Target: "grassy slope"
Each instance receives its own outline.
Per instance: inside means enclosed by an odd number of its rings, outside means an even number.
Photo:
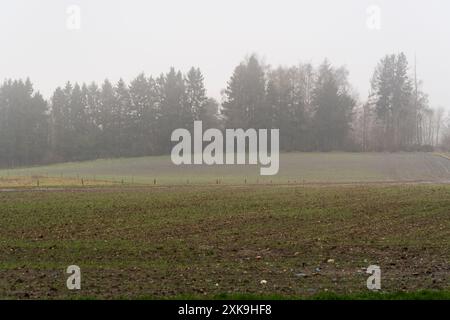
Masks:
[[[302,187],[286,186],[191,186],[109,189],[90,191],[75,190],[69,191],[0,193],[0,298],[127,298],[222,297],[239,295],[275,297],[322,297],[334,293],[353,297],[366,296],[364,267],[377,263],[382,269],[382,287],[384,292],[438,290],[443,297],[450,288],[450,186],[416,186]],[[71,263],[82,267],[82,292],[67,292],[64,270]],[[261,280],[267,280],[267,285],[260,285]]]
[[[218,178],[222,183],[244,184],[245,180],[249,183],[266,183],[270,182],[277,183],[330,182],[418,181],[450,181],[450,160],[433,154],[415,153],[399,153],[395,154],[381,153],[293,153],[291,154],[282,154],[280,158],[280,170],[278,176],[260,177],[258,166],[187,166],[174,166],[169,157],[151,157],[92,161],[77,163],[70,163],[39,167],[10,170],[0,170],[0,187],[8,187],[8,177],[27,176],[36,176],[30,184],[36,184],[37,177],[52,177],[62,179],[69,177],[74,180],[74,185],[80,185],[81,177],[88,181],[108,180],[117,182],[153,184],[155,178],[158,184],[215,183]]]

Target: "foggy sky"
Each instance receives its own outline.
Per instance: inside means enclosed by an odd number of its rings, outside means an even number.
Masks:
[[[235,66],[247,55],[255,52],[268,64],[275,66],[311,62],[318,65],[326,57],[335,65],[346,65],[350,72],[350,79],[362,99],[366,99],[373,69],[381,57],[388,53],[406,52],[412,67],[416,54],[418,75],[424,82],[424,89],[430,96],[431,107],[443,106],[450,109],[450,92],[448,83],[450,74],[450,0],[388,0],[384,1],[346,0],[165,0],[158,1],[130,0],[2,0],[0,6],[0,79],[29,77],[47,99],[54,89],[69,80],[73,82],[100,82],[107,78],[115,82],[122,76],[127,82],[142,72],[156,76],[172,67],[186,71],[192,66],[200,67],[204,74],[208,94],[218,99]],[[66,29],[66,10],[69,5],[79,5],[81,9],[81,29],[76,31]],[[381,10],[381,30],[371,30],[365,25],[368,17],[366,10],[370,5],[378,5]]]

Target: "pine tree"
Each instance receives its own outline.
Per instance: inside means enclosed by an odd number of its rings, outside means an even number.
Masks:
[[[51,99],[51,140],[52,153],[53,155],[51,160],[56,161],[56,162],[65,160],[66,156],[66,150],[65,139],[66,135],[67,121],[66,98],[65,93],[62,88],[58,87],[55,91]]]
[[[191,130],[193,125],[193,117],[190,109],[187,103],[186,88],[184,78],[181,72],[171,68],[169,72],[164,76],[163,74],[158,80],[160,99],[160,103],[158,121],[158,126],[159,140],[158,147],[160,153],[168,153],[171,149],[171,144],[170,137],[173,130],[180,128]]]
[[[152,78],[147,79],[144,74],[140,74],[137,78],[132,81],[130,85],[130,93],[131,103],[127,119],[128,137],[131,148],[131,154],[136,155],[147,155],[152,153],[153,149],[153,144],[156,143],[154,129],[156,120],[157,96],[157,91],[155,87],[156,83]]]
[[[315,111],[313,122],[317,149],[322,151],[343,150],[345,147],[351,126],[352,112],[355,105],[355,101],[348,92],[347,85],[347,74],[344,69],[336,70],[326,61],[319,67],[318,76],[313,93],[313,104]]]
[[[204,85],[204,78],[199,68],[194,68],[192,67],[187,74],[185,81],[186,83],[186,98],[187,108],[189,108],[194,120],[205,120],[205,109],[207,101],[206,92]]]
[[[236,67],[225,92],[225,100],[223,104],[223,114],[224,114],[227,128],[270,128],[272,116],[271,111],[266,102],[266,84],[265,73],[263,68],[254,54],[247,60]]]
[[[115,148],[117,156],[125,156],[129,155],[130,151],[129,149],[131,141],[133,137],[128,137],[129,129],[127,126],[127,119],[131,116],[131,112],[129,109],[131,105],[131,99],[128,87],[124,80],[121,78],[114,89],[115,97],[115,102],[112,109],[112,129],[115,140]]]
[[[408,63],[405,55],[401,53],[397,55],[394,54],[385,56],[377,66],[372,79],[372,95],[371,99],[374,106],[379,121],[384,129],[383,145],[385,150],[396,151],[394,150],[404,149],[413,144],[415,135],[416,111],[414,107],[412,82],[408,75]]]
[[[280,148],[285,151],[300,150],[304,149],[306,144],[306,138],[307,120],[305,108],[305,93],[303,89],[303,80],[304,76],[301,69],[296,67],[288,68],[279,68],[269,73],[268,77],[267,94],[267,102],[268,106],[271,110],[273,126],[280,129]]]
[[[100,139],[101,137],[101,98],[101,94],[100,90],[98,86],[94,81],[87,88],[87,108],[86,112],[88,121],[87,130],[89,138],[90,144],[89,158],[96,158],[100,157],[102,147]]]
[[[82,160],[86,159],[86,149],[90,149],[88,145],[90,139],[87,135],[87,116],[86,112],[87,100],[87,86],[80,87],[80,85],[76,83],[73,88],[70,100],[69,108],[70,110],[70,121],[71,125],[70,129],[71,147],[71,151],[70,160]]]
[[[44,161],[48,155],[47,153],[48,147],[48,105],[39,92],[34,92],[33,85],[28,78],[25,82],[8,80],[4,82],[0,89],[0,164],[11,166],[32,164]]]
[[[101,151],[102,157],[108,157],[114,155],[114,151],[118,149],[115,148],[116,143],[115,129],[113,119],[113,109],[116,104],[116,99],[113,86],[110,81],[106,79],[103,83],[100,95],[98,118],[99,123],[98,123],[101,133],[99,140],[102,147]]]

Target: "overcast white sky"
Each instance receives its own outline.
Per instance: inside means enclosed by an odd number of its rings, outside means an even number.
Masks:
[[[48,98],[55,88],[69,80],[73,82],[101,81],[106,78],[116,81],[121,77],[128,81],[142,72],[157,75],[172,66],[186,71],[191,66],[199,66],[204,74],[209,95],[218,98],[234,68],[246,55],[255,52],[272,66],[293,64],[310,61],[318,65],[326,56],[335,65],[346,65],[350,71],[350,79],[362,98],[366,97],[372,72],[378,60],[387,53],[403,51],[408,55],[412,67],[415,53],[417,57],[418,75],[424,80],[424,89],[429,93],[432,106],[450,107],[450,0],[339,0],[91,0],[0,0],[0,79],[30,77],[40,91]],[[68,16],[66,10],[69,5],[78,5],[81,9],[81,30],[70,31],[66,26]],[[381,27],[379,31],[369,29],[366,25],[368,17],[366,10],[372,4],[381,8]]]

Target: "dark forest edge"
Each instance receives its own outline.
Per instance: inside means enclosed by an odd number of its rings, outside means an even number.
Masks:
[[[221,103],[207,96],[201,71],[197,68],[191,68],[186,75],[172,68],[168,73],[153,78],[141,74],[128,84],[122,78],[115,86],[107,79],[100,86],[94,82],[89,85],[67,82],[64,87],[58,87],[48,102],[35,88],[30,80],[5,80],[0,88],[0,167],[14,167],[105,158],[133,157],[168,154],[172,146],[169,135],[177,128],[192,129],[194,120],[201,120],[206,128],[280,129],[280,152],[301,151],[421,151],[450,150],[450,126],[444,124],[444,109],[432,109],[415,73],[411,75],[406,56],[402,53],[384,56],[373,73],[370,96],[362,102],[348,80],[349,73],[345,67],[334,67],[326,60],[317,68],[310,64],[273,68],[264,64],[253,54],[236,67],[222,95]]]

